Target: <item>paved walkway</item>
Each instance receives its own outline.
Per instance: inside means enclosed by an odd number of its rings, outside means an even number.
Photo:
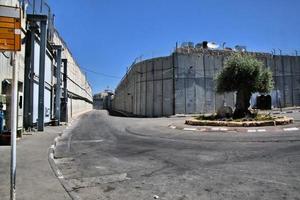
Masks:
[[[46,127],[44,132],[36,132],[31,135],[26,135],[21,139],[17,141],[17,172],[16,199],[31,200],[36,199],[49,200],[58,199],[56,200],[70,199],[69,195],[65,191],[59,181],[54,174],[48,162],[48,148],[52,145],[54,138],[66,127],[63,126],[59,127]],[[7,200],[9,199],[10,189],[10,146],[0,146],[0,199]]]

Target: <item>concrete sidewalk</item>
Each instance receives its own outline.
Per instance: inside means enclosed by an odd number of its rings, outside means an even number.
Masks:
[[[17,141],[17,172],[16,199],[31,200],[37,199],[44,200],[51,200],[55,199],[59,200],[64,199],[71,199],[62,186],[50,167],[48,160],[48,149],[53,143],[55,137],[59,135],[66,126],[61,126],[59,127],[45,127],[45,132],[35,132],[31,135],[24,135],[23,138]],[[0,146],[0,199],[7,200],[9,199],[10,189],[10,146]]]

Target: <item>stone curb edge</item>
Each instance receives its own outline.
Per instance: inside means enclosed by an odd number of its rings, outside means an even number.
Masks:
[[[224,132],[233,132],[231,131],[238,132],[246,132],[250,133],[259,132],[265,132],[269,131],[265,128],[267,127],[222,127],[218,126],[214,127],[196,127],[198,128],[192,127],[194,128],[188,127],[179,127],[175,125],[169,125],[168,127],[171,129],[175,129],[184,131],[188,131],[207,132],[217,132],[215,131]],[[278,129],[275,131],[282,131],[286,132],[299,131],[300,129],[300,128],[296,127],[284,127],[280,128],[276,127]],[[270,125],[268,128],[272,128],[271,127]],[[274,128],[274,126],[272,127],[273,128]],[[275,130],[271,130],[273,131]]]
[[[55,158],[54,157],[56,146],[58,142],[59,138],[60,138],[65,134],[68,129],[72,124],[75,120],[76,119],[73,119],[62,132],[62,133],[59,134],[59,136],[55,137],[53,144],[49,147],[48,152],[48,161],[52,170],[62,186],[72,200],[83,200],[74,192],[73,191],[72,187],[70,187],[66,180],[65,180],[63,175],[60,170],[57,166],[55,162]]]
[[[259,121],[242,121],[238,122],[234,121],[223,121],[217,120],[219,121],[211,120],[205,120],[189,119],[185,120],[185,124],[189,125],[204,126],[212,126],[216,127],[220,126],[231,127],[257,127],[270,126],[285,125],[293,123],[294,119],[290,117],[284,117],[282,118],[278,118],[273,120]]]

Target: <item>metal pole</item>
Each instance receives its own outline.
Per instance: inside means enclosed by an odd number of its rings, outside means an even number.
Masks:
[[[16,58],[16,52],[12,53],[12,62],[13,72],[12,79],[11,100],[11,156],[10,177],[10,183],[11,181],[10,190],[10,200],[15,200],[16,198],[16,143],[17,123],[17,102],[18,96],[17,98],[18,80],[18,69],[16,65],[16,61],[15,56]]]
[[[206,89],[207,91],[206,84],[206,74],[205,59],[205,53],[203,53],[203,70],[204,76],[203,74],[204,78],[204,86],[203,84],[204,92],[204,105],[203,112],[206,113],[206,100],[207,94]]]
[[[33,11],[32,13],[34,16],[35,12],[35,0],[33,0]]]
[[[62,61],[64,64],[64,73],[63,77],[64,87],[63,85],[64,89],[64,93],[63,97],[64,95],[65,112],[65,122],[68,122],[68,97],[67,82],[67,59],[62,59]]]
[[[26,38],[25,60],[24,79],[24,113],[23,118],[24,126],[25,128],[29,128],[29,124],[30,120],[31,112],[29,108],[29,103],[31,99],[29,95],[30,93],[30,77],[31,71],[30,67],[31,63],[31,59],[32,45],[31,47],[32,35],[33,35],[30,29],[28,31],[27,29]]]
[[[29,126],[31,129],[33,126],[33,110],[34,104],[33,106],[34,90],[34,84],[33,86],[34,80],[34,70],[35,66],[34,62],[35,58],[34,51],[35,53],[35,33],[37,28],[34,24],[34,26],[30,27],[31,31],[31,46],[30,63],[30,67],[29,84],[29,106],[28,104],[29,108],[30,115],[28,116]],[[27,117],[26,115],[25,117]]]
[[[40,3],[40,13],[42,13],[43,9],[43,0],[41,0]]]
[[[25,128],[31,128],[33,123],[33,81],[34,75],[33,77],[34,71],[34,59],[35,39],[36,25],[32,24],[31,24],[28,31],[27,30],[26,39],[27,37],[25,48],[26,46],[25,53],[25,60],[24,81],[24,112],[23,119]]]
[[[57,48],[57,58],[56,63],[57,61],[56,76],[56,80],[57,78],[56,85],[55,103],[55,117],[57,121],[57,125],[61,124],[60,123],[61,113],[60,107],[61,108],[61,89],[60,85],[61,83],[61,62],[62,64],[61,57],[62,48],[63,47],[59,46]]]
[[[162,60],[162,69],[161,73],[162,73],[161,90],[162,92],[161,105],[161,116],[164,116],[164,67],[163,63],[164,64]],[[153,85],[154,83],[154,63],[153,65]],[[154,104],[154,92],[153,94],[153,106]]]
[[[183,80],[184,78],[184,114],[187,114],[187,105],[186,107],[187,99],[187,91],[185,90],[187,90],[186,86],[187,88],[186,84],[187,86],[186,81],[186,76],[185,74]]]
[[[43,6],[44,4],[48,9],[48,14],[47,16],[48,24],[47,37],[49,41],[52,41],[52,38],[49,36],[51,36],[53,27],[52,28],[53,23],[51,15],[51,9],[49,5],[45,2],[43,2]]]
[[[40,37],[40,53],[39,72],[39,90],[38,109],[38,131],[43,131],[44,129],[44,98],[45,78],[45,66],[46,46],[46,29],[47,21],[45,20],[41,20],[40,23],[41,32]]]

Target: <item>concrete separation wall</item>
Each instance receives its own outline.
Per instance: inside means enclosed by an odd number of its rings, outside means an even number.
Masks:
[[[176,114],[186,114],[215,112],[224,102],[228,105],[234,107],[235,103],[235,93],[217,94],[215,90],[215,78],[220,71],[224,66],[226,59],[234,52],[219,50],[208,50],[192,51],[180,48],[169,56],[150,59],[134,64],[128,71],[116,89],[113,104],[113,109],[120,110],[140,116],[154,117],[165,116]],[[271,93],[273,107],[277,107],[300,106],[300,60],[299,56],[285,56],[273,55],[265,53],[249,53],[253,55],[272,71],[275,84],[274,89]],[[253,94],[251,105],[255,105],[257,94]]]
[[[162,116],[173,115],[173,72],[172,57],[168,57],[162,57],[144,61],[133,65],[115,91],[115,95],[113,103],[113,109],[119,110],[141,116],[149,116],[153,117]]]

